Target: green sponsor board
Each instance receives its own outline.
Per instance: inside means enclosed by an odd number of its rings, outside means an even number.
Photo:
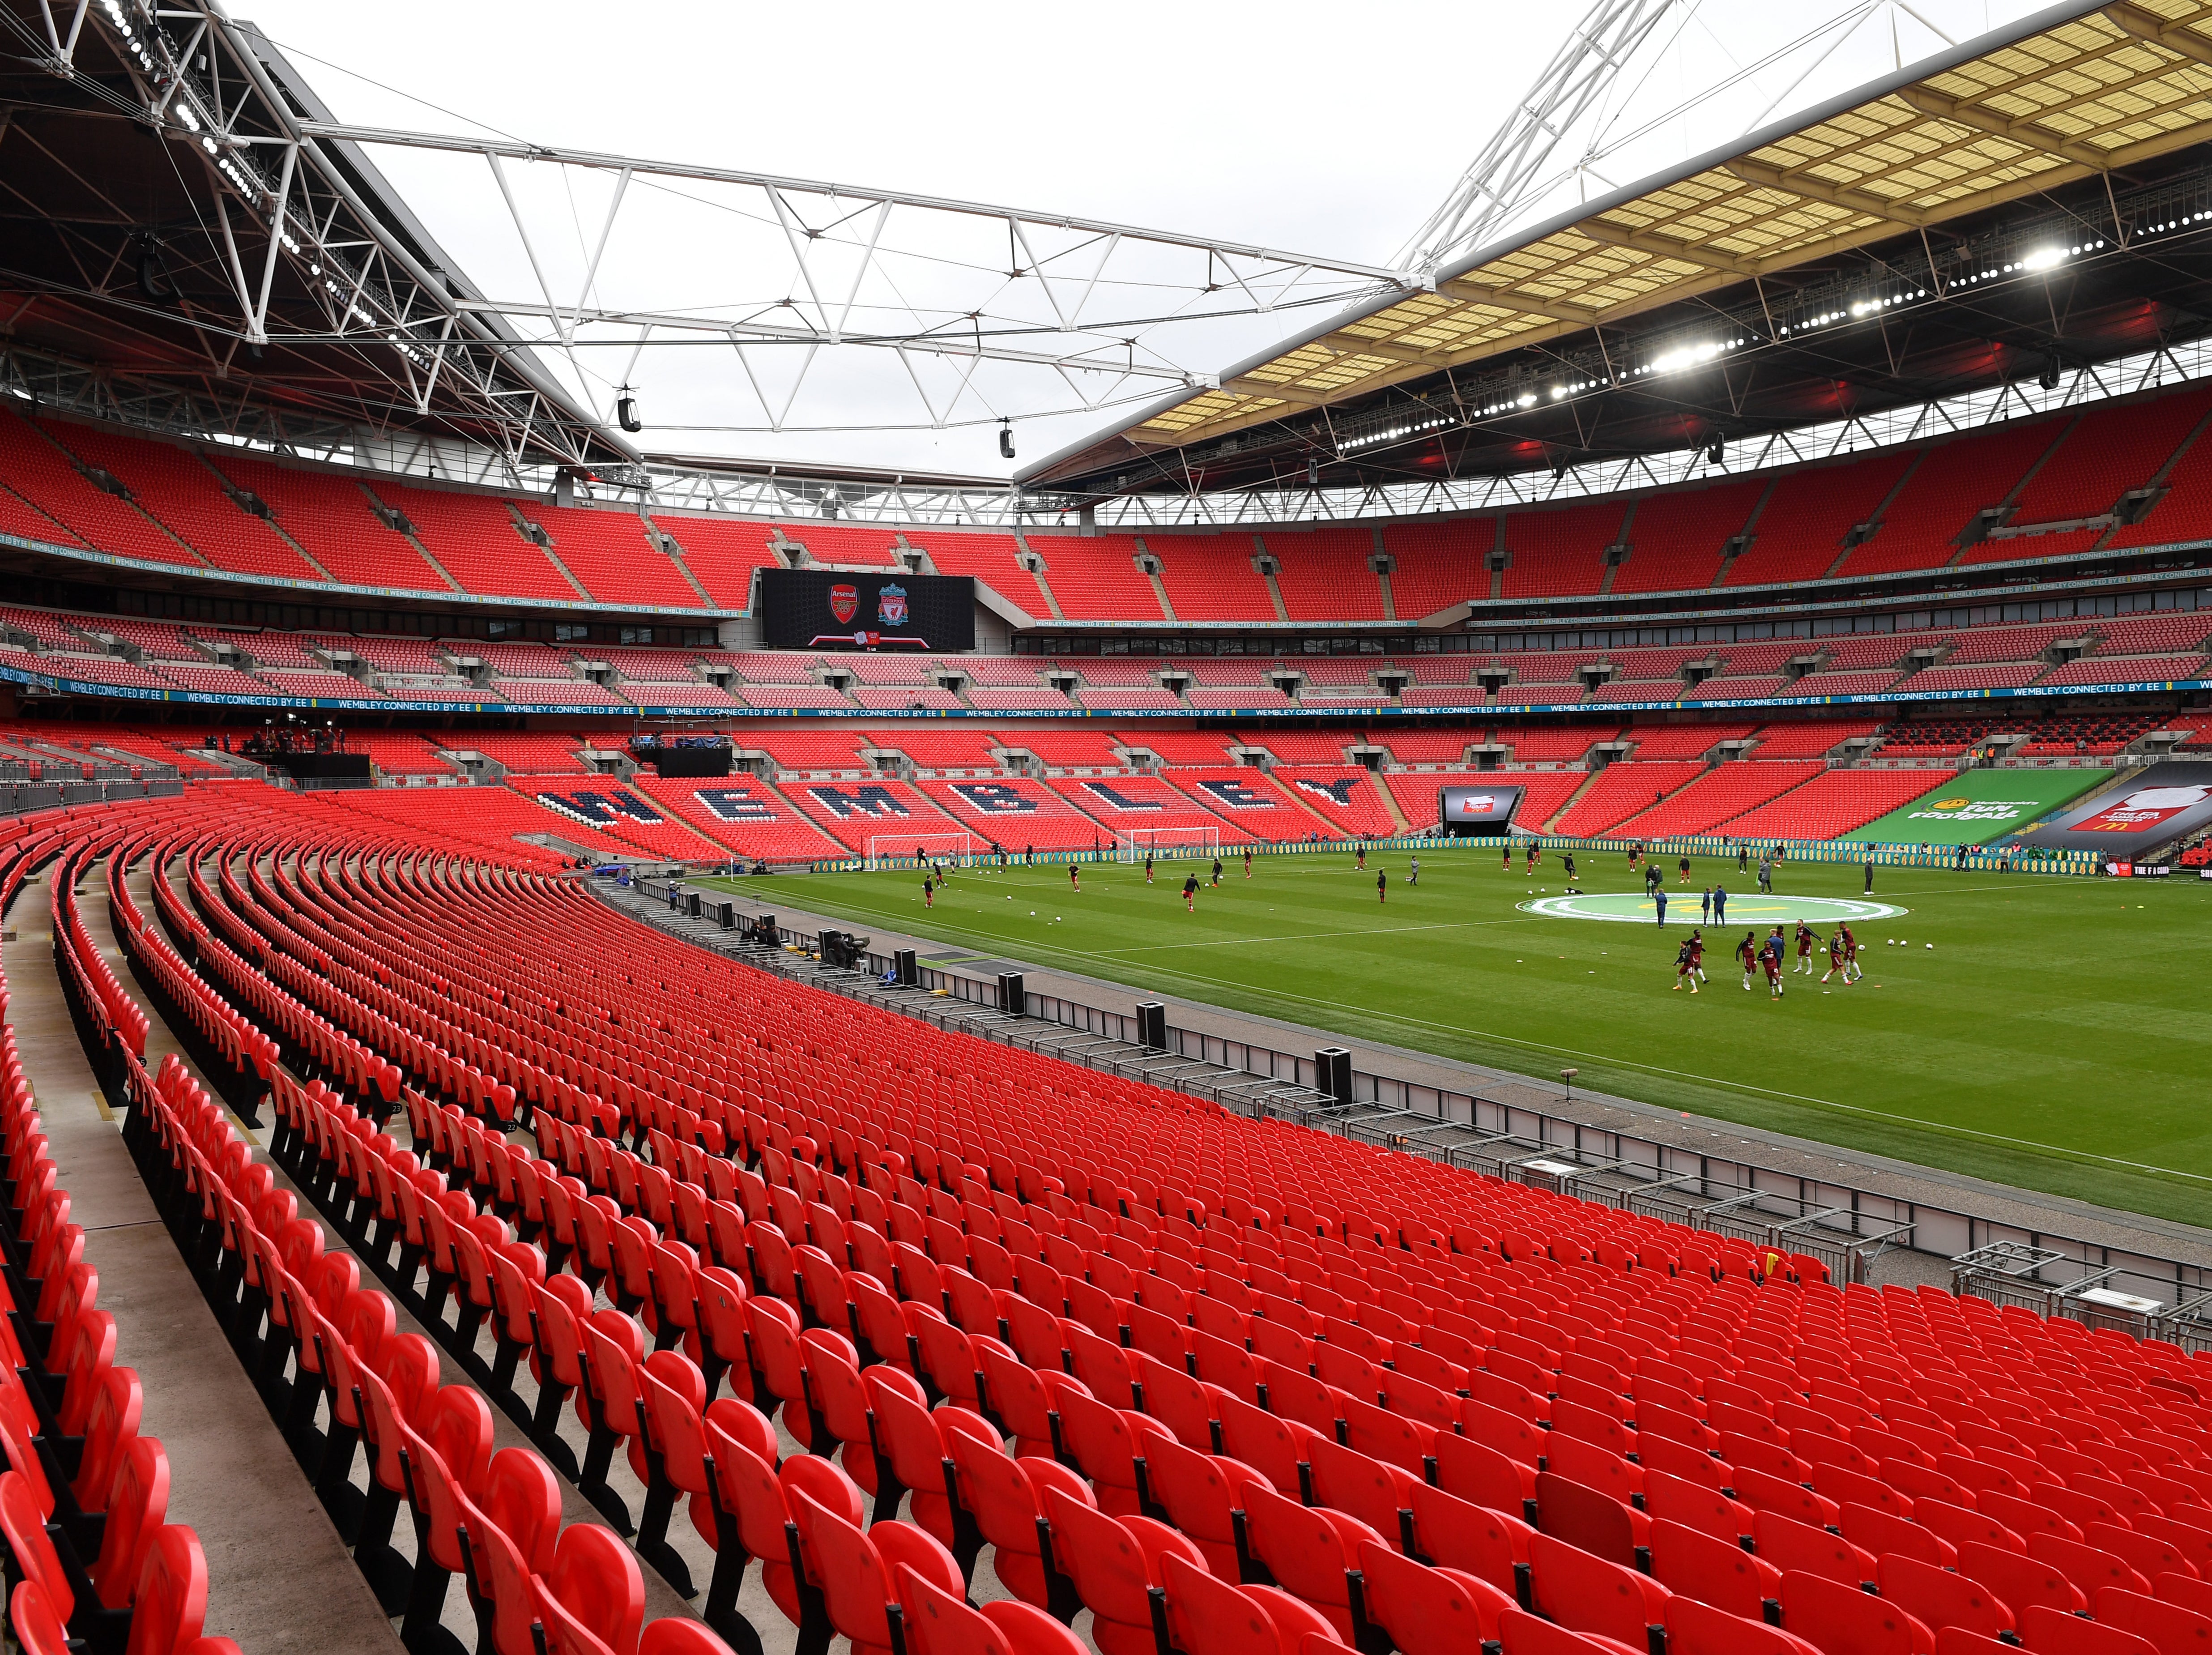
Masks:
[[[1973,845],[2027,831],[2071,799],[2106,781],[2112,772],[2102,770],[1983,770],[1958,772],[1910,803],[1843,837],[1856,842],[1893,844]]]

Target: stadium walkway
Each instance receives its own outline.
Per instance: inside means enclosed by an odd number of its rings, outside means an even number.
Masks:
[[[210,1578],[206,1634],[232,1637],[254,1655],[297,1650],[326,1655],[389,1655],[401,1646],[253,1388],[155,1211],[89,1067],[69,1012],[52,955],[50,867],[24,885],[13,910],[4,959],[18,1049],[72,1204],[71,1219],[87,1229],[87,1257],[100,1275],[100,1307],[116,1315],[118,1355],[144,1382],[143,1434],[161,1439],[173,1471],[168,1520],[194,1527],[206,1552]],[[100,900],[83,905],[90,933],[122,981],[131,981]],[[173,1043],[158,1019],[149,1039],[149,1064]],[[102,864],[86,878],[88,893],[105,873]]]
[[[1756,1159],[1760,1165],[1808,1180],[1844,1181],[1872,1194],[1973,1214],[2002,1224],[2067,1236],[2109,1249],[2212,1267],[2212,1230],[1933,1168],[1908,1161],[1701,1116],[1684,1119],[1679,1111],[1600,1092],[1573,1092],[1528,1076],[1284,1020],[1010,958],[981,959],[976,951],[876,928],[870,934],[875,953],[912,946],[925,964],[994,986],[997,970],[1022,970],[1029,990],[1107,1008],[1127,1006],[1138,995],[1163,1001],[1172,1025],[1218,1037],[1308,1055],[1320,1045],[1341,1045],[1352,1050],[1353,1068],[1462,1093],[1477,1093],[1498,1102],[1710,1155]],[[1891,1250],[1875,1262],[1872,1279],[1878,1283],[1951,1285],[1948,1262],[1932,1254]],[[846,928],[855,922],[779,904],[774,908],[780,925],[803,932]],[[625,893],[639,916],[655,922],[668,917],[663,906]]]

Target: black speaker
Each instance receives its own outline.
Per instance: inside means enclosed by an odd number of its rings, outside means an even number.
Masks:
[[[998,976],[1000,1006],[1002,1011],[1013,1015],[1026,1015],[1026,995],[1024,974],[1018,972],[1004,972]]]
[[[736,930],[738,924],[738,915],[733,903],[725,902],[719,905],[719,920],[721,928],[726,931]]]
[[[897,986],[913,988],[920,986],[916,952],[914,949],[900,949],[895,951],[893,958]]]
[[[842,968],[847,963],[847,934],[838,931],[825,929],[819,934],[819,953],[823,964]]]
[[[703,898],[701,893],[695,891],[688,895],[688,916],[694,919],[701,918],[703,914]]]
[[[1165,1008],[1162,1001],[1139,1002],[1135,1008],[1139,1027],[1139,1043],[1148,1049],[1160,1050],[1167,1050]]]
[[[1352,1100],[1351,1054],[1346,1048],[1331,1047],[1316,1050],[1315,1056],[1316,1074],[1316,1090],[1326,1093],[1340,1104],[1350,1104]]]

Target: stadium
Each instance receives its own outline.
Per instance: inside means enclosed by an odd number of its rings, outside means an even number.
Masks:
[[[0,1517],[9,1645],[33,1655],[2176,1655],[2212,1648],[2212,1185],[2203,978],[2212,846],[2212,3],[1857,0],[1784,17],[1717,0],[1599,0],[1583,18],[1490,19],[1492,136],[1417,229],[1385,219],[1429,176],[1381,128],[1460,163],[1444,19],[1373,131],[1274,155],[1236,234],[1158,229],[1085,204],[1257,179],[1269,121],[1318,128],[1334,106],[1258,40],[1230,124],[1174,125],[1175,179],[1127,108],[1121,185],[1037,206],[820,179],[860,141],[892,173],[946,153],[933,134],[782,123],[807,175],[647,152],[715,54],[669,62],[652,111],[575,113],[621,71],[517,40],[504,82],[600,145],[548,143],[436,102],[475,68],[357,14],[343,63],[200,0],[8,0],[0,90]]]

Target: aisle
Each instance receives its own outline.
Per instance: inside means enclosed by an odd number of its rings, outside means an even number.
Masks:
[[[116,1316],[118,1360],[139,1372],[146,1393],[141,1432],[161,1439],[173,1470],[168,1519],[196,1529],[208,1559],[210,1592],[204,1633],[234,1639],[252,1655],[295,1650],[342,1655],[388,1655],[400,1646],[156,1214],[80,1044],[52,957],[49,869],[26,882],[9,915],[15,940],[4,944],[10,1023],[76,1220],[86,1228],[86,1258],[100,1272],[99,1306]],[[99,893],[104,863],[86,876],[82,910],[88,933],[126,986],[136,987],[113,940],[106,903]],[[157,1042],[173,1042],[158,1018],[149,1036],[149,1063],[158,1062]]]

